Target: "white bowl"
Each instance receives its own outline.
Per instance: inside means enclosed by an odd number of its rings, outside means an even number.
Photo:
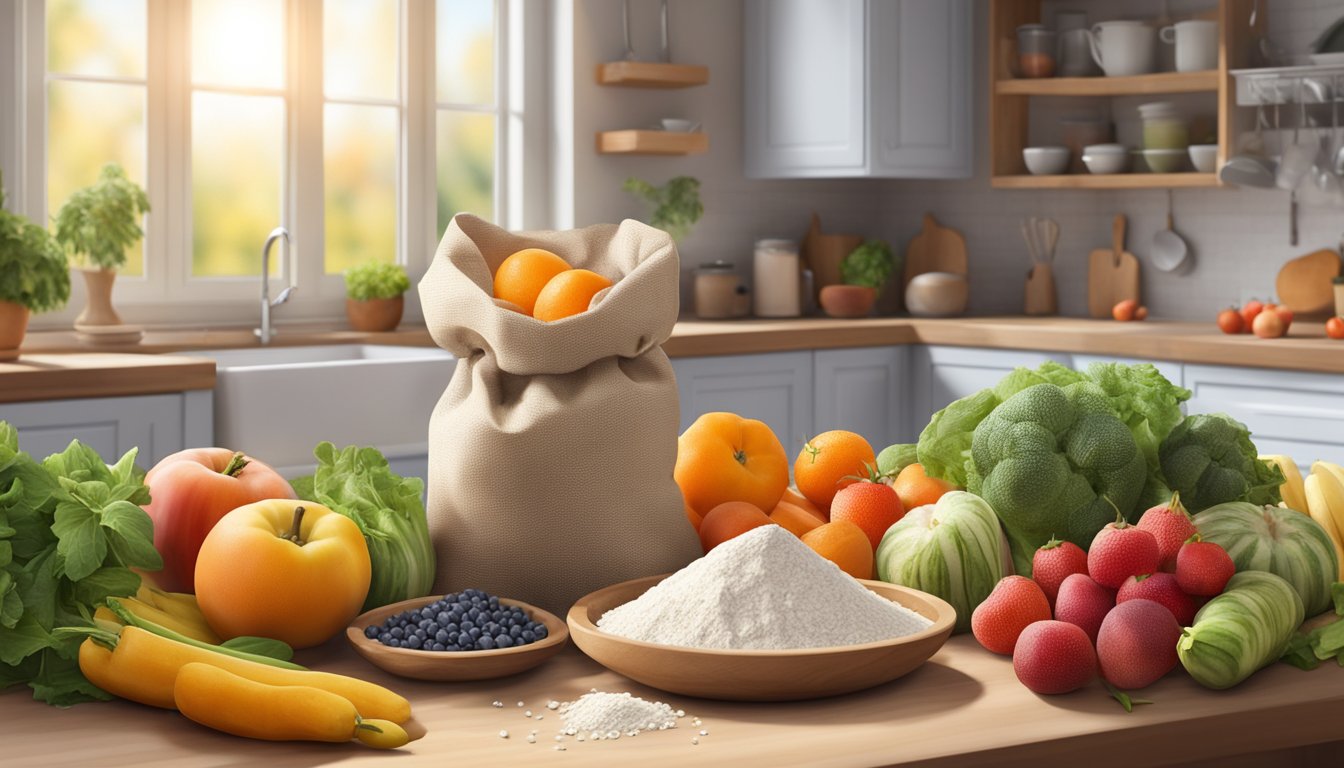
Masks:
[[[1083,154],[1102,155],[1127,155],[1129,150],[1127,146],[1119,143],[1105,143],[1103,144],[1086,145],[1083,149]]]
[[[1191,162],[1197,171],[1203,173],[1211,173],[1215,171],[1218,145],[1214,144],[1189,145],[1188,151]]]
[[[1108,144],[1090,145],[1084,148],[1082,159],[1091,174],[1113,174],[1122,173],[1127,170],[1129,155],[1128,149],[1125,145],[1112,143]]]
[[[1069,149],[1062,146],[1051,146],[1049,147],[1028,147],[1023,150],[1024,161],[1029,171],[1035,175],[1051,175],[1064,173],[1068,166],[1069,160]]]
[[[1187,149],[1146,149],[1140,151],[1149,169],[1154,173],[1171,173],[1183,170],[1183,162],[1188,154]]]
[[[663,130],[671,132],[680,132],[684,133],[693,131],[700,123],[687,119],[676,119],[666,118],[659,120]]]
[[[905,294],[906,306],[911,315],[925,317],[938,317],[955,316],[964,313],[967,305],[969,291],[966,277],[960,274],[943,272],[928,272],[914,276],[907,287]]]

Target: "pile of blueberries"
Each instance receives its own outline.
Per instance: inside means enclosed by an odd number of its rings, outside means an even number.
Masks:
[[[521,608],[501,605],[498,597],[477,589],[468,589],[458,593],[449,594],[430,604],[389,617],[381,624],[368,625],[364,632],[365,636],[389,647],[442,652],[489,650],[526,645],[545,638],[548,632],[544,624],[530,619]]]

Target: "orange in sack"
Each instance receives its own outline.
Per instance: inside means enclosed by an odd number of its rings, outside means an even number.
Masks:
[[[804,445],[793,465],[794,479],[799,491],[820,509],[827,511],[828,516],[832,499],[839,490],[867,474],[866,466],[876,464],[875,454],[870,444],[861,436],[853,432],[837,430],[820,433]]]
[[[493,294],[495,298],[509,302],[524,314],[532,315],[537,298],[549,281],[557,275],[570,269],[570,265],[557,255],[547,250],[536,248],[526,248],[513,253],[502,262],[495,272]]]
[[[705,515],[699,530],[703,551],[707,553],[720,544],[757,527],[772,524],[772,520],[759,508],[747,502],[731,501],[717,506]]]
[[[802,542],[822,557],[836,564],[841,570],[858,579],[873,579],[874,559],[874,551],[866,534],[856,525],[847,521],[834,521],[819,526],[801,537]]]
[[[712,412],[701,415],[679,438],[674,477],[688,506],[702,516],[726,501],[746,501],[761,510],[774,510],[788,483],[788,460],[782,444],[767,425],[759,421],[724,412]]]
[[[812,513],[788,501],[781,500],[770,514],[770,520],[784,528],[800,538],[808,532],[822,525],[825,521],[819,518]]]
[[[944,480],[926,475],[921,464],[915,463],[907,466],[889,483],[899,496],[905,510],[910,510],[917,507],[936,503],[948,491],[957,490],[958,486]]]
[[[587,311],[594,296],[599,292],[613,285],[612,281],[601,275],[586,269],[571,269],[554,276],[545,286],[537,297],[533,311],[534,318],[547,322],[551,322],[582,313]]]

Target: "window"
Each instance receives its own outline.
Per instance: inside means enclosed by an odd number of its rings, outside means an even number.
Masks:
[[[284,315],[316,317],[336,315],[344,292],[340,272],[369,258],[406,264],[414,275],[425,267],[451,215],[463,210],[519,227],[521,211],[509,209],[504,180],[522,175],[507,166],[510,124],[529,116],[507,97],[506,67],[519,67],[526,45],[506,46],[526,14],[546,11],[531,0],[22,0],[0,16],[13,12],[27,67],[15,101],[22,107],[23,144],[12,155],[23,173],[4,177],[26,214],[47,221],[74,190],[93,181],[104,162],[118,162],[151,194],[145,239],[121,271],[116,302],[138,321],[177,320],[154,306],[190,306],[193,319],[253,320],[238,307],[255,305],[261,246],[273,226],[284,225],[293,238],[288,269],[272,258],[271,276],[301,285]],[[5,111],[5,88],[0,85],[0,114]],[[26,179],[19,190],[10,179]],[[0,81],[7,64],[0,56]]]

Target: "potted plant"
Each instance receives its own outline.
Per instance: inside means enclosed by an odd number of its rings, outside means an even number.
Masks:
[[[46,229],[4,208],[5,198],[2,180],[0,180],[0,275],[4,275],[0,282],[0,361],[16,358],[25,334],[30,313],[48,311],[60,308],[68,301],[70,289],[69,271],[64,252]]]
[[[110,162],[101,169],[97,183],[74,192],[55,216],[55,238],[66,250],[83,275],[88,291],[87,304],[75,322],[75,326],[118,326],[123,324],[111,304],[111,293],[117,270],[126,263],[126,251],[144,236],[139,221],[151,209],[145,191],[127,177],[123,168]]]
[[[665,230],[677,243],[687,236],[703,214],[703,207],[699,195],[699,181],[693,177],[681,176],[670,179],[665,185],[658,187],[640,179],[631,177],[624,182],[623,189],[649,203],[653,208],[647,222],[651,226]]]
[[[870,313],[879,290],[886,282],[894,268],[894,258],[890,246],[884,241],[871,239],[866,241],[845,257],[840,266],[842,284],[825,286],[820,292],[819,300],[824,312],[833,317],[863,317]]]
[[[346,286],[346,312],[351,326],[356,330],[368,332],[381,332],[394,330],[400,322],[404,308],[404,293],[410,286],[409,279],[402,265],[371,260],[346,270],[344,274]]]

